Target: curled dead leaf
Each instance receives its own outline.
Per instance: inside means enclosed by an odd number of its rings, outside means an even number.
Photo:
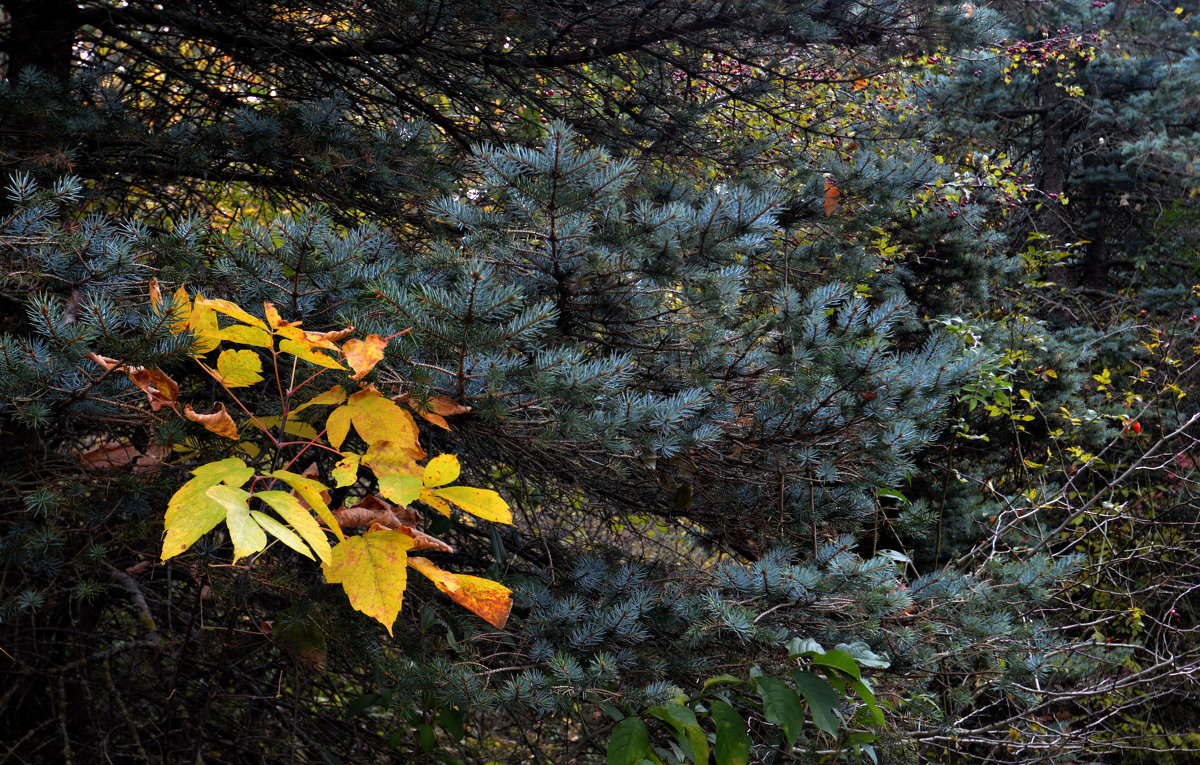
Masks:
[[[152,411],[159,411],[164,405],[177,409],[179,388],[178,384],[160,370],[154,367],[126,366],[118,360],[87,352],[86,357],[102,366],[107,370],[119,369],[125,373],[133,383],[147,395]]]
[[[841,193],[839,188],[835,185],[832,179],[827,178],[825,181],[824,212],[827,217],[832,216],[837,209]]]
[[[189,404],[185,406],[184,414],[187,418],[200,424],[210,431],[218,435],[235,440],[239,438],[236,425],[226,410],[223,403],[217,403],[217,411],[207,414],[200,414],[195,412]]]

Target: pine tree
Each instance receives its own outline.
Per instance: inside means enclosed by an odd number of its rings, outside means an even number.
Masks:
[[[615,720],[706,692],[708,678],[783,678],[811,640],[878,670],[876,697],[893,700],[884,730],[862,722],[865,701],[842,686],[843,736],[782,730],[750,693],[725,695],[738,715],[756,716],[754,761],[819,760],[831,746],[866,758],[868,744],[897,759],[919,752],[1038,752],[1050,701],[1035,689],[1064,687],[1124,655],[1051,629],[1056,590],[1078,570],[1069,553],[976,557],[990,517],[1020,503],[1020,486],[984,483],[1010,466],[979,449],[958,462],[939,459],[960,434],[999,433],[963,408],[1031,368],[1000,357],[1010,325],[985,318],[993,285],[1018,273],[1007,232],[985,206],[1002,195],[985,168],[951,201],[943,165],[950,128],[919,121],[922,56],[986,42],[995,14],[933,3],[621,2],[602,7],[544,4],[112,2],[4,2],[0,96],[0,170],[14,175],[0,215],[0,258],[7,274],[0,316],[0,418],[13,437],[0,445],[5,501],[0,547],[7,584],[0,598],[5,651],[18,659],[0,720],[23,757],[103,751],[115,760],[438,758],[442,761],[600,761]],[[428,531],[453,542],[455,569],[502,579],[516,589],[516,619],[499,632],[444,604],[432,587],[411,586],[392,641],[371,630],[322,585],[319,572],[269,550],[235,571],[219,532],[164,567],[140,567],[156,551],[166,499],[199,459],[229,456],[229,444],[182,418],[148,409],[144,391],[87,359],[88,352],[168,371],[190,397],[217,400],[213,384],[189,372],[188,347],[149,296],[179,287],[253,307],[265,301],[318,332],[348,325],[393,339],[369,383],[420,408],[448,401],[471,408],[421,439],[462,455],[477,481],[505,493],[519,522],[505,531],[428,513]],[[1084,360],[1035,393],[1075,405]],[[1032,329],[1021,341],[1046,360],[1069,345]],[[334,492],[337,502],[366,490],[361,484]]]

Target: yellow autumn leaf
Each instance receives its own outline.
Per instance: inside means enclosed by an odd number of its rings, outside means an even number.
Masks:
[[[247,387],[262,381],[262,361],[255,352],[248,350],[225,350],[218,357],[217,370],[220,376],[220,381],[226,388]]]
[[[220,341],[226,341],[266,348],[273,348],[273,339],[267,331],[254,327],[243,325],[232,325],[210,332],[209,336]]]
[[[433,494],[429,489],[422,489],[418,497],[419,500],[432,507],[448,517],[452,514],[452,509],[449,503]]]
[[[342,370],[346,369],[341,364],[329,356],[316,349],[310,344],[289,339],[285,339],[280,342],[279,348],[280,352],[289,353],[314,364],[328,368]]]
[[[226,410],[223,403],[217,403],[217,411],[207,414],[200,414],[195,412],[190,405],[185,405],[184,416],[202,425],[210,431],[218,435],[235,440],[239,438],[236,425]]]
[[[216,299],[208,299],[197,295],[194,305],[198,307],[202,306],[227,315],[244,323],[266,331],[268,326],[260,319],[256,318],[234,303],[226,300]]]
[[[336,386],[317,395],[293,409],[292,412],[298,412],[311,406],[324,405],[337,405],[343,403],[346,398],[345,390],[340,386]]]
[[[508,505],[497,492],[491,490],[458,486],[435,489],[431,491],[434,495],[450,501],[466,512],[489,521],[507,524],[512,524],[512,516]]]
[[[425,455],[418,442],[418,429],[410,413],[372,388],[368,388],[352,394],[344,405],[331,413],[327,426],[330,442],[338,449],[345,436],[346,417],[352,423],[359,436],[369,445],[385,440],[402,446],[414,455],[413,459],[423,459]]]
[[[344,452],[341,459],[332,471],[332,476],[337,487],[342,487],[349,486],[355,483],[357,479],[359,466],[361,455],[350,452]]]
[[[359,380],[366,376],[383,358],[387,341],[374,334],[370,334],[364,340],[352,339],[345,342],[341,349],[347,363],[356,372],[350,379]]]
[[[308,558],[314,559],[313,553],[304,542],[296,533],[273,518],[261,512],[251,510],[250,517],[264,530],[277,538],[287,546]]]
[[[351,536],[332,548],[331,561],[322,568],[329,583],[341,584],[353,608],[377,620],[392,634],[392,627],[401,607],[406,584],[407,552],[413,545],[413,538],[401,532],[376,527],[362,536]]]
[[[267,540],[266,534],[250,515],[248,500],[251,494],[241,489],[225,485],[216,485],[205,491],[206,496],[216,502],[226,510],[225,520],[234,548],[234,562],[260,551],[266,546]]]
[[[208,476],[194,478],[185,484],[170,498],[164,521],[165,534],[160,558],[163,562],[187,550],[191,545],[214,528],[224,519],[227,510],[206,495],[207,490],[219,482],[219,478]]]
[[[341,528],[322,495],[327,489],[320,482],[283,469],[274,471],[270,475],[283,481],[290,486],[329,527],[339,539],[343,538]]]
[[[452,573],[441,569],[425,558],[410,557],[407,564],[430,579],[436,587],[455,602],[479,616],[498,629],[503,629],[512,608],[511,590],[496,582],[483,578]]]
[[[459,478],[461,470],[460,464],[456,456],[452,454],[441,454],[429,461],[424,470],[422,479],[423,485],[427,488],[437,487],[452,483]]]
[[[284,491],[270,490],[255,493],[255,497],[262,500],[283,518],[308,544],[324,564],[330,561],[330,547],[326,535],[309,510],[304,507],[296,497]]]

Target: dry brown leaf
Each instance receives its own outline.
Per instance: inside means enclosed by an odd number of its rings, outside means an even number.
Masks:
[[[112,469],[126,466],[143,456],[139,450],[127,443],[110,440],[99,444],[87,450],[76,450],[76,455],[85,468],[92,469]]]
[[[162,295],[160,286],[157,278],[152,278],[149,283],[149,294],[152,306],[156,309],[160,308],[162,305]]]
[[[471,412],[471,407],[460,404],[448,398],[440,396],[431,396],[428,400],[428,409],[423,409],[412,402],[410,393],[392,398],[398,403],[404,404],[425,420],[445,430],[451,430],[444,418]]]
[[[120,361],[92,353],[88,353],[84,355],[109,370],[119,369],[125,373],[133,383],[147,395],[152,411],[159,411],[163,406],[178,407],[179,385],[159,369],[136,366],[132,367],[123,365]]]
[[[239,438],[236,425],[225,409],[224,403],[217,403],[218,410],[208,414],[200,414],[195,412],[190,405],[185,406],[184,415],[189,419],[197,422],[213,433],[235,440]]]
[[[149,561],[143,560],[124,569],[125,573],[131,575],[135,575],[144,571],[151,565]]]

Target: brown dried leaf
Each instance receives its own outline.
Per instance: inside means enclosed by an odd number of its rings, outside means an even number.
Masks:
[[[410,408],[419,416],[431,423],[445,430],[451,430],[444,418],[471,412],[471,407],[460,404],[448,398],[440,396],[431,396],[428,400],[428,409],[423,409],[412,401],[410,393],[392,398],[398,403],[404,404]]]
[[[199,423],[212,432],[218,435],[235,440],[239,438],[236,425],[225,409],[224,403],[217,403],[218,410],[208,414],[200,414],[195,412],[190,405],[185,406],[184,415],[189,419]]]
[[[152,410],[157,412],[165,405],[176,409],[179,390],[178,384],[157,368],[134,367],[124,366],[120,361],[92,353],[88,353],[84,355],[109,370],[120,368],[139,389],[146,393]]]
[[[150,567],[150,561],[143,560],[124,569],[125,573],[131,575],[135,575],[140,573]]]
[[[129,444],[110,440],[99,444],[85,451],[76,450],[76,454],[85,468],[92,469],[111,469],[127,466],[143,455],[134,447]]]

